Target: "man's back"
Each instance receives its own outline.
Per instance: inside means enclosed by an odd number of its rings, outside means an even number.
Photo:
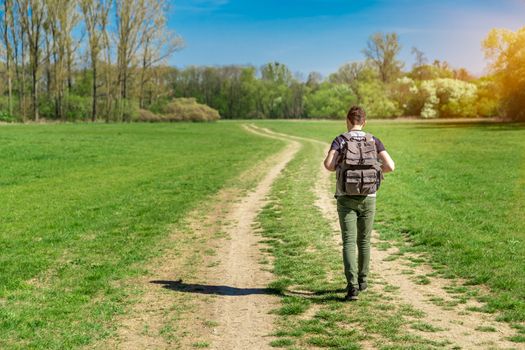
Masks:
[[[335,197],[337,201],[337,208],[342,235],[343,245],[343,256],[344,270],[347,282],[347,300],[357,300],[358,293],[367,289],[367,279],[369,270],[371,234],[375,215],[376,201],[376,193],[371,193],[367,195],[347,195],[346,188],[343,188],[342,181],[337,181]],[[366,123],[365,111],[361,107],[354,106],[349,110],[346,121],[348,133],[337,136],[333,141],[324,162],[325,168],[330,171],[337,171],[337,178],[341,180],[341,176],[346,176],[349,170],[361,170],[361,181],[364,182],[365,172],[369,170],[359,166],[369,162],[370,158],[379,158],[380,166],[375,165],[381,174],[394,170],[394,162],[387,152],[382,142],[376,136],[367,137],[363,129]],[[342,157],[343,153],[347,150],[346,142],[353,142],[352,137],[363,137],[371,142],[365,141],[365,145],[361,144],[366,150],[361,149],[353,155]],[[352,167],[354,161],[350,161],[344,167],[339,164],[342,158],[356,158],[359,152],[359,165]],[[371,147],[370,143],[376,146],[372,157],[368,157],[365,161],[363,154]],[[377,159],[373,159],[372,163],[377,163]]]

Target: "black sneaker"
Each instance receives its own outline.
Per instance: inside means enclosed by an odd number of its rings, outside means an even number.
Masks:
[[[353,301],[358,300],[358,298],[359,290],[352,287],[353,288],[349,288],[347,293],[345,297],[345,300],[349,301]]]
[[[367,288],[367,283],[366,281],[364,282],[359,282],[359,291],[365,291]]]

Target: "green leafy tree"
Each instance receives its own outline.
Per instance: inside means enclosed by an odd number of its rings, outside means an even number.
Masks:
[[[272,82],[276,84],[281,84],[288,85],[293,81],[293,76],[289,68],[284,64],[277,62],[273,62],[265,64],[261,68],[261,76],[262,80],[268,81]]]
[[[402,111],[396,102],[389,95],[389,91],[381,81],[377,80],[367,81],[358,83],[357,92],[359,99],[359,104],[365,109],[368,116],[372,117],[381,118],[396,117],[401,115]]]
[[[525,26],[514,32],[507,29],[494,29],[490,31],[483,43],[486,58],[490,60],[490,67],[494,75],[494,79],[500,91],[505,115],[511,119],[525,121]]]
[[[408,75],[411,78],[415,80],[430,80],[444,78],[454,78],[455,73],[447,62],[443,61],[436,60],[431,64],[425,64],[413,67],[413,68]]]
[[[477,99],[476,103],[477,109],[477,115],[483,117],[490,117],[500,115],[501,110],[500,99],[497,83],[493,77],[485,77],[474,81],[477,87]]]
[[[319,87],[323,80],[322,75],[318,72],[312,72],[310,73],[309,74],[306,82],[306,86],[311,89],[314,90],[315,90]]]
[[[357,103],[357,98],[348,84],[337,84],[326,82],[321,84],[318,90],[306,96],[306,112],[309,117],[322,118],[343,118],[345,117],[349,107],[353,104]]]

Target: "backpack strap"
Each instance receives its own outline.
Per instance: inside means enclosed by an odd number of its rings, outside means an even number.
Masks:
[[[341,136],[347,141],[350,141],[351,137],[349,132],[345,132],[347,133],[343,133]]]
[[[364,137],[367,142],[368,142],[372,141],[373,137],[373,135],[369,133],[365,133],[365,135],[363,136],[357,136],[360,137]],[[349,141],[355,136],[351,136],[350,133],[350,132],[346,132],[341,135],[342,136],[348,141]]]

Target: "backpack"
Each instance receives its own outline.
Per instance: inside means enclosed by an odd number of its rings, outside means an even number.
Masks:
[[[365,136],[352,136],[349,132],[342,135],[345,141],[340,154],[337,175],[338,187],[343,190],[345,195],[364,195],[373,194],[379,189],[383,176],[373,135],[366,133]]]

